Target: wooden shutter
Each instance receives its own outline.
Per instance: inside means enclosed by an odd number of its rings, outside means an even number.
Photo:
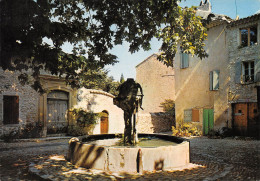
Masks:
[[[260,82],[260,60],[258,59],[259,60],[255,60],[255,82]]]
[[[199,122],[200,121],[199,118],[199,110],[197,109],[192,109],[192,121],[195,122]]]
[[[209,78],[210,91],[211,90],[213,90],[213,71],[210,71]]]
[[[183,55],[183,53],[180,53],[180,67],[181,69],[184,68]]]
[[[235,82],[236,84],[240,84],[241,82],[241,77],[242,71],[241,62],[236,62],[235,65]]]
[[[4,124],[18,124],[19,122],[19,97],[17,96],[4,96]]]
[[[185,53],[181,53],[180,55],[181,63],[181,68],[188,68],[189,66],[189,55]]]

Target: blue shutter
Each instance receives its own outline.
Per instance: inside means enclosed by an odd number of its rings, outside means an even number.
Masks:
[[[188,68],[189,66],[189,55],[185,53],[183,54],[184,60],[184,68]]]
[[[236,62],[235,65],[235,82],[236,84],[240,84],[241,82],[241,77],[242,71],[241,62]]]
[[[180,53],[180,68],[183,69],[184,68],[183,61],[183,53]]]
[[[189,55],[185,53],[181,53],[180,55],[180,59],[181,65],[180,63],[180,68],[188,68],[189,66]]]
[[[213,72],[211,71],[209,75],[209,90],[213,90]]]
[[[256,60],[255,61],[255,82],[260,82],[260,60],[258,59]]]

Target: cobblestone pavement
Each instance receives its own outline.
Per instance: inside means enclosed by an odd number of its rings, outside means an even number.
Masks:
[[[133,179],[138,180],[260,180],[260,141],[256,140],[237,140],[232,138],[220,139],[210,139],[203,137],[190,139],[191,157],[191,162],[197,164],[203,165],[203,167],[171,172],[168,171],[152,173],[141,175],[126,175],[120,176],[114,175],[109,175],[109,173],[81,173],[81,169],[75,167],[62,159],[62,155],[66,155],[68,144],[68,139],[48,141],[29,142],[7,143],[0,143],[0,180],[40,180],[39,177],[29,174],[28,170],[29,164],[33,162],[40,167],[42,162],[39,161],[46,161],[50,155],[60,155],[51,161],[45,162],[48,167],[43,168],[43,172],[53,176],[53,180],[129,180]],[[64,172],[69,173],[66,178]],[[51,162],[52,168],[47,164]],[[63,177],[57,173],[62,172]]]

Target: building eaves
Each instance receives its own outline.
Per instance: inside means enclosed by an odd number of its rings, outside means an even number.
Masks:
[[[140,66],[142,64],[147,61],[152,57],[155,56],[153,57],[157,57],[159,55],[156,53],[154,53],[148,57],[137,65],[136,64],[136,68]]]
[[[236,20],[229,23],[228,28],[236,26],[243,24],[244,24],[255,21],[260,19],[260,13],[256,13],[258,14],[255,14],[251,16],[246,17],[241,19]]]

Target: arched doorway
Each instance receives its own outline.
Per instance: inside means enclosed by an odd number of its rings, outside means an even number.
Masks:
[[[69,93],[64,91],[56,90],[52,90],[47,96],[47,132],[48,134],[57,133],[63,133],[67,131],[67,124],[68,126],[67,119],[67,115],[66,115],[68,108]]]
[[[100,133],[103,134],[107,134],[108,132],[108,124],[109,126],[108,122],[109,124],[108,119],[109,115],[107,111],[102,111],[101,115],[100,128]]]

